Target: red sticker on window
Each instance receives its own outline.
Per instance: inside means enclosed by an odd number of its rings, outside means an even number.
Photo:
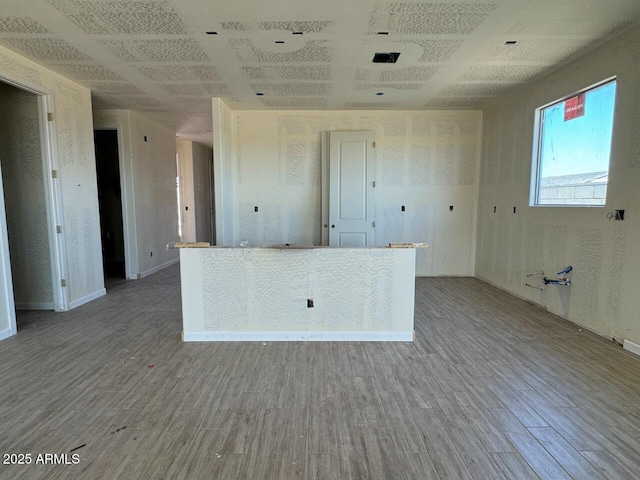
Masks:
[[[564,121],[572,120],[573,119],[584,116],[585,106],[585,94],[581,94],[576,96],[565,101],[564,117]]]

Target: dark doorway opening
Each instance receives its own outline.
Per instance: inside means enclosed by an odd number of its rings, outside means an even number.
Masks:
[[[125,259],[124,238],[122,204],[117,130],[96,130],[94,133],[97,175],[103,262],[105,279],[108,289],[109,285],[108,280],[122,279],[126,278],[125,271]]]
[[[10,280],[12,287],[18,328],[23,328],[23,311],[54,310],[56,306],[52,271],[53,267],[51,236],[49,225],[46,180],[43,164],[43,142],[41,136],[41,105],[39,95],[0,81],[0,193],[4,198],[7,234],[11,275]]]

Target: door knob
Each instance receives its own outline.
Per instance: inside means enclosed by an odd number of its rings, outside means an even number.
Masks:
[[[326,224],[324,224],[324,228],[327,228],[329,226]]]
[[[335,224],[334,226],[332,223],[331,228],[335,228]]]

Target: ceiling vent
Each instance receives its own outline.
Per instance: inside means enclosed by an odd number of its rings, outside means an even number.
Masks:
[[[375,53],[373,59],[373,63],[396,63],[400,55],[400,52],[391,52],[389,53]]]

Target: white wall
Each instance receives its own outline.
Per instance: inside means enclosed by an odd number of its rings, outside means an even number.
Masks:
[[[196,241],[212,243],[212,220],[211,216],[212,198],[212,162],[213,150],[194,142],[192,146],[193,160],[194,188],[195,214],[196,236]]]
[[[176,144],[178,163],[178,171],[180,183],[180,210],[181,236],[180,240],[184,242],[196,242],[195,200],[194,189],[193,141],[182,139],[177,139]]]
[[[45,193],[44,167],[41,147],[38,98],[33,94],[0,82],[0,165],[2,169],[2,185],[0,191],[4,191],[5,204],[9,207],[6,211],[6,218],[9,240],[13,286],[16,309],[54,309],[50,250],[47,221],[47,209]]]
[[[636,247],[640,233],[640,197],[637,192],[640,181],[640,62],[640,29],[617,39],[547,77],[494,103],[485,112],[485,127],[478,216],[477,275],[506,290],[543,306],[552,312],[606,336],[640,342],[640,250]],[[618,79],[615,119],[606,206],[588,208],[528,207],[531,171],[534,113],[536,108],[615,75]],[[542,292],[525,287],[526,273],[541,269],[552,275],[568,264],[574,267],[572,287],[548,287]],[[626,208],[626,216],[624,222],[608,221],[607,211]]]
[[[11,274],[11,270],[5,212],[4,196],[0,194],[0,341],[16,333],[16,319]]]
[[[176,180],[176,151],[175,132],[139,112],[122,110],[103,110],[95,112],[95,128],[116,128],[120,132],[119,139],[121,151],[125,158],[121,160],[121,175],[124,179],[123,200],[127,230],[125,241],[129,251],[135,252],[127,267],[127,278],[136,278],[138,274],[143,277],[178,261],[178,253],[174,250],[166,250],[166,244],[178,240],[178,222]]]
[[[228,237],[235,246],[244,238],[253,246],[287,243],[306,243],[321,244],[321,131],[367,130],[374,132],[376,144],[376,244],[382,246],[392,242],[427,242],[431,247],[417,251],[417,274],[422,276],[437,275],[474,275],[478,175],[481,132],[481,113],[468,111],[391,112],[371,111],[232,111],[233,171],[225,173],[233,182],[233,212],[224,212],[225,216],[232,216],[233,235]],[[400,211],[403,204],[407,211]]]
[[[215,212],[215,230],[216,236],[215,243],[219,246],[231,246],[236,245],[235,218],[235,195],[234,191],[235,177],[235,169],[233,151],[232,118],[231,111],[220,98],[212,98],[213,147]]]
[[[64,257],[61,267],[66,270],[67,289],[66,294],[70,306],[76,306],[105,293],[101,257],[101,250],[96,177],[90,91],[83,87],[0,46],[0,79],[19,84],[48,95],[54,118],[50,125],[53,138],[51,157],[55,168],[59,173],[59,178],[54,182],[63,193],[59,199],[59,217],[57,221],[62,227],[63,234],[59,239]]]
[[[181,240],[185,242],[207,242],[212,243],[211,228],[211,168],[212,150],[197,143],[184,139],[177,139],[176,144],[178,159],[180,183],[182,234]]]

